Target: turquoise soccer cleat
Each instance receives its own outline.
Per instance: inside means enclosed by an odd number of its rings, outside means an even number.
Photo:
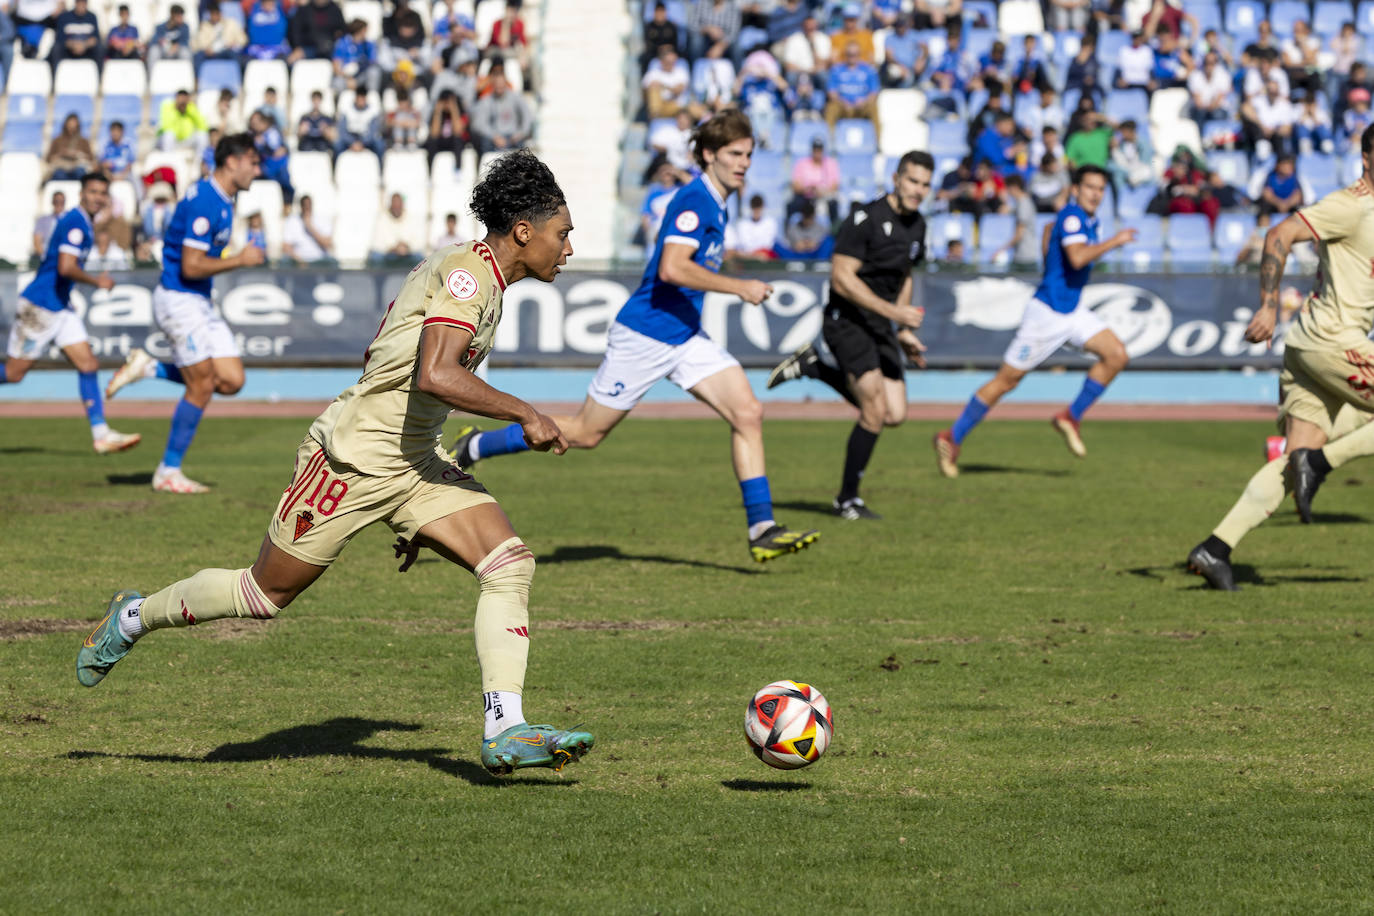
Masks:
[[[567,763],[576,761],[593,748],[594,736],[589,732],[577,730],[560,730],[548,725],[520,724],[482,742],[480,756],[483,766],[494,775],[507,775],[517,769],[531,767],[545,767],[560,771]]]
[[[77,656],[76,670],[78,681],[85,687],[95,687],[109,671],[132,648],[133,643],[122,639],[118,624],[119,616],[130,602],[143,598],[139,592],[131,590],[121,590],[112,597],[105,616],[85,640]]]

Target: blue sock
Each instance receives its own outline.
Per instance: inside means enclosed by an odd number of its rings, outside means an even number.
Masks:
[[[165,379],[180,384],[184,384],[184,380],[181,372],[179,368],[173,364],[164,362],[157,362],[155,369],[155,377]]]
[[[103,426],[105,422],[101,393],[96,372],[78,373],[80,396],[86,411],[89,423],[92,427]]]
[[[749,526],[772,520],[773,516],[770,487],[766,475],[739,481],[740,488]]]
[[[7,376],[6,364],[4,362],[0,362],[0,384],[4,384],[9,383]]]
[[[1069,408],[1070,414],[1075,421],[1081,420],[1082,416],[1095,402],[1105,390],[1106,386],[1089,377],[1086,378],[1078,395]]]
[[[183,398],[178,404],[174,412],[162,464],[169,468],[180,468],[184,454],[191,443],[203,413],[202,408],[198,407]]]
[[[972,430],[987,414],[989,407],[985,404],[975,395],[969,401],[951,429],[951,436],[955,444],[961,444],[963,440]]]
[[[513,424],[504,428],[479,434],[476,438],[475,458],[485,458],[526,451],[531,448],[525,441],[522,427],[518,424]]]

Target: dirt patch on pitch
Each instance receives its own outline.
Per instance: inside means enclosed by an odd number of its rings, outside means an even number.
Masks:
[[[232,641],[257,639],[266,637],[270,622],[235,618],[223,618],[186,628],[189,634],[196,637],[213,641]]]
[[[34,637],[57,633],[84,632],[89,631],[94,625],[94,621],[81,621],[65,619],[41,618],[23,618],[15,620],[0,620],[0,640],[14,640]],[[53,599],[44,603],[57,603]]]

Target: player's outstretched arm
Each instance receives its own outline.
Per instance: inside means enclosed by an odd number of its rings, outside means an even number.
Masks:
[[[1260,306],[1247,327],[1246,340],[1256,343],[1271,340],[1276,323],[1279,301],[1279,288],[1288,256],[1294,244],[1315,239],[1315,235],[1305,218],[1289,218],[1268,230],[1265,237],[1260,269]]]
[[[472,340],[471,332],[460,328],[432,326],[422,332],[416,375],[416,388],[457,409],[477,415],[521,424],[527,443],[536,451],[552,451],[561,455],[567,450],[568,444],[556,423],[522,400],[492,387],[460,364]]]
[[[1067,246],[1064,250],[1067,258],[1074,269],[1080,269],[1090,264],[1104,255],[1117,248],[1133,242],[1137,236],[1137,230],[1133,228],[1123,228],[1109,239],[1103,242],[1095,244],[1080,243]]]
[[[234,256],[223,258],[211,258],[208,252],[190,245],[183,245],[182,250],[182,274],[188,279],[204,279],[229,270],[260,265],[265,262],[265,254],[261,249],[251,245],[247,246]]]
[[[736,295],[750,304],[758,305],[772,293],[772,287],[758,280],[734,278],[718,274],[692,260],[692,256],[696,249],[690,245],[669,243],[664,245],[659,267],[659,279],[668,284],[708,292],[717,292]]]
[[[923,310],[910,306],[910,277],[903,288],[904,296],[899,294],[897,302],[888,302],[877,295],[857,274],[863,263],[860,259],[850,255],[836,254],[832,256],[831,286],[851,303],[908,327],[919,327],[923,319]]]
[[[103,290],[113,289],[114,282],[107,272],[103,272],[99,275],[93,275],[85,271],[81,266],[76,256],[65,252],[59,253],[57,270],[59,275],[67,279],[94,286]]]

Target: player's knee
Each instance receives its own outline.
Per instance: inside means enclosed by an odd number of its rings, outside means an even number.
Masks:
[[[73,367],[80,373],[93,373],[99,371],[99,362],[94,356],[89,354],[85,356],[72,359]]]
[[[251,569],[243,569],[238,578],[236,590],[233,599],[236,616],[265,620],[274,619],[291,601],[295,597],[295,593],[283,593],[273,589],[264,589],[259,585]]]
[[[243,377],[231,378],[216,377],[214,384],[214,392],[221,395],[229,396],[237,394],[243,387],[244,381]]]
[[[763,406],[757,399],[751,396],[735,406],[732,412],[732,423],[737,429],[746,430],[754,430],[761,429],[763,417]]]
[[[0,363],[0,371],[3,371],[6,381],[10,383],[16,383],[22,380],[27,374],[29,367],[28,365],[18,365],[12,359],[7,363]]]
[[[1124,369],[1127,365],[1129,361],[1129,357],[1124,345],[1118,343],[1104,355],[1104,362],[1110,368],[1118,372]]]
[[[485,593],[496,592],[520,592],[527,595],[532,581],[536,565],[533,552],[516,536],[503,542],[478,564],[474,571],[477,578],[479,590]]]

